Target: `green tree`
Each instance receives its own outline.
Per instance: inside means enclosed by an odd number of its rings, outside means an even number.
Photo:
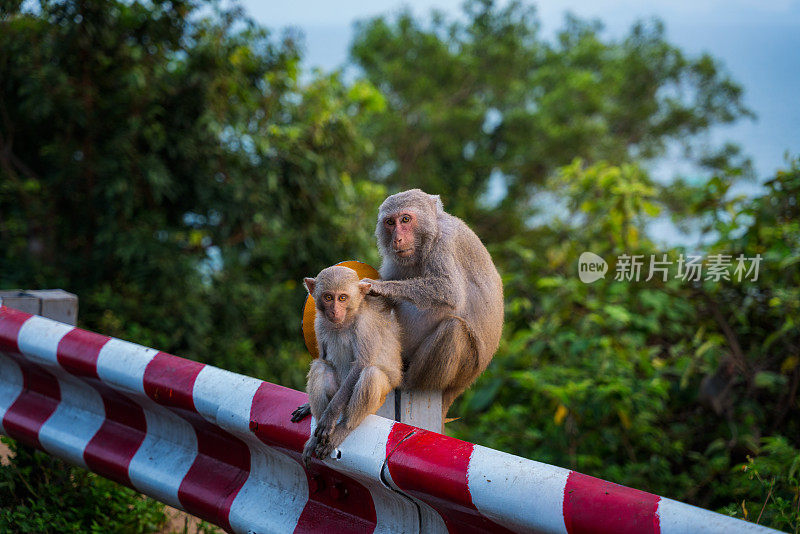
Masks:
[[[469,0],[464,5],[464,18],[451,21],[435,11],[429,21],[417,19],[408,11],[392,19],[381,16],[358,24],[350,56],[366,78],[386,95],[387,112],[367,119],[365,127],[378,146],[372,174],[392,187],[406,188],[414,186],[445,195],[450,209],[479,227],[479,234],[493,241],[505,239],[523,229],[545,180],[558,168],[579,157],[590,163],[605,160],[614,164],[649,161],[665,154],[667,147],[679,142],[700,166],[727,166],[738,149],[730,146],[708,153],[694,139],[694,135],[751,114],[741,103],[742,90],[710,56],[688,57],[665,39],[661,22],[637,23],[623,40],[604,39],[600,22],[586,22],[570,16],[552,43],[541,36],[534,9],[514,0],[502,6],[491,0]]]
[[[181,0],[132,1],[66,0],[30,4],[3,3],[0,29],[0,287],[64,287],[80,297],[80,326],[301,389],[309,359],[298,332],[304,292],[299,280],[343,259],[376,260],[372,242],[373,212],[384,195],[384,189],[354,174],[373,147],[355,126],[354,115],[383,106],[382,97],[367,83],[345,85],[336,73],[300,77],[297,36],[289,32],[278,38],[246,18],[240,10]],[[92,500],[108,492],[120,506],[147,507],[115,485],[74,468],[66,478],[51,471],[63,468],[39,460],[28,450],[13,461],[20,483],[33,483],[31,469],[40,469],[52,493],[80,494],[79,514],[90,513]],[[21,514],[33,514],[27,524],[84,525],[36,491],[19,501],[3,500],[3,518],[15,523]],[[110,524],[100,529],[125,530]]]
[[[571,18],[553,41],[542,38],[533,11],[517,3],[467,2],[464,19],[381,17],[358,24],[351,54],[362,75],[352,83],[338,73],[300,73],[299,35],[269,33],[235,9],[180,0],[136,1],[64,0],[30,4],[5,2],[0,21],[0,287],[63,287],[79,294],[81,326],[301,389],[309,359],[300,339],[301,278],[346,258],[378,263],[372,232],[377,204],[393,188],[417,186],[442,195],[449,210],[465,218],[487,242],[504,278],[507,315],[502,346],[490,368],[453,408],[462,416],[448,431],[471,441],[787,529],[797,529],[798,384],[800,380],[800,260],[800,162],[792,160],[753,197],[735,197],[730,186],[748,172],[747,161],[734,145],[706,151],[694,136],[747,115],[740,89],[709,56],[689,57],[666,41],[660,22],[638,24],[620,41],[604,38],[600,25]],[[80,525],[101,495],[117,505],[143,511],[141,531],[159,523],[158,507],[76,468],[65,478],[39,455],[24,451],[1,475],[10,484],[35,490],[0,508],[0,521],[13,522],[34,509],[29,525]],[[587,249],[609,259],[622,255],[726,254],[763,257],[759,279],[684,282],[676,278],[615,282],[613,264],[605,279],[588,285],[577,280],[576,260]],[[700,172],[664,186],[651,179],[646,166],[677,143]],[[679,227],[704,232],[705,247],[660,249],[647,235],[653,220],[670,216]],[[76,514],[51,515],[61,494],[76,498]]]
[[[345,86],[336,73],[300,81],[296,37],[290,33],[278,40],[233,9],[201,17],[194,3],[167,0],[158,2],[43,2],[37,10],[6,12],[0,39],[0,200],[1,224],[0,280],[5,287],[67,287],[81,297],[81,323],[87,327],[187,356],[301,386],[302,362],[281,361],[281,346],[288,340],[299,346],[297,333],[303,292],[298,280],[338,260],[364,257],[371,248],[371,212],[362,208],[379,203],[383,190],[353,176],[359,162],[372,148],[356,129],[352,117],[365,108],[380,110],[383,100],[367,83]],[[280,364],[271,366],[265,355],[273,355]]]
[[[796,399],[800,370],[800,332],[796,320],[800,303],[798,259],[800,232],[796,202],[800,172],[797,159],[766,183],[766,192],[753,198],[731,198],[717,176],[691,189],[683,182],[662,188],[653,183],[638,166],[588,165],[578,159],[549,180],[546,187],[565,204],[566,214],[494,248],[504,264],[507,318],[504,342],[489,370],[454,410],[464,417],[451,428],[459,437],[713,509],[720,509],[755,521],[764,506],[761,522],[779,528],[798,528],[797,453],[790,445],[800,442],[799,410]],[[695,199],[680,210],[711,222],[718,238],[702,250],[660,249],[646,237],[647,223],[668,210],[676,198]],[[690,254],[705,256],[704,270],[712,253],[731,257],[730,280],[708,278],[706,270],[698,282],[676,279],[678,257]],[[611,264],[605,278],[588,285],[577,279],[578,256],[587,249],[602,256]],[[616,279],[614,259],[624,254],[642,256],[644,265],[638,282]],[[650,255],[672,262],[666,282],[657,274],[647,282]],[[734,274],[737,256],[762,258],[758,274]]]

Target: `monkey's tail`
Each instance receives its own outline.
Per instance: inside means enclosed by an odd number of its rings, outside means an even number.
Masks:
[[[466,333],[469,340],[474,366],[477,369],[480,365],[480,360],[479,341],[473,329],[465,319],[459,316],[450,314],[449,317],[459,321],[462,325]]]

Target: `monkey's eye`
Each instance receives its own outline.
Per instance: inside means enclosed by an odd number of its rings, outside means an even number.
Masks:
[[[347,301],[348,297],[347,295],[343,294],[341,295],[339,295],[338,299],[340,302],[344,302]]]
[[[324,300],[329,302],[333,300],[333,299],[332,295],[328,294],[326,294],[322,296]]]
[[[385,222],[385,224],[389,226],[393,226],[395,225],[395,221],[392,219],[386,219]]]
[[[404,223],[408,223],[412,220],[411,219],[409,215],[405,215],[401,218],[401,222]]]

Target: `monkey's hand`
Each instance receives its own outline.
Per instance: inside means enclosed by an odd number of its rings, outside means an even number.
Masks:
[[[333,418],[328,415],[327,412],[324,412],[317,424],[313,434],[317,439],[319,441],[326,440],[328,435],[332,432],[334,427],[334,423]]]
[[[360,282],[369,283],[371,286],[368,294],[374,296],[387,296],[381,291],[383,287],[383,282],[373,280],[368,278],[364,278]]]
[[[310,467],[309,466],[310,460],[315,450],[318,446],[318,440],[316,436],[312,435],[305,445],[302,455],[302,461],[306,468]]]
[[[315,454],[318,458],[322,459],[326,459],[330,457],[336,447],[334,443],[326,436],[326,439],[318,442],[315,449]]]
[[[313,446],[313,454],[319,459],[323,460],[329,457],[335,446],[331,444],[331,439],[332,429],[326,425],[318,425],[315,430],[312,437],[309,441],[307,446],[310,446],[312,440],[314,441]]]
[[[298,422],[302,420],[311,414],[310,405],[309,403],[305,403],[297,408],[292,412],[291,421],[294,422]]]
[[[318,442],[315,452],[316,456],[321,459],[325,459],[333,457],[333,454],[340,446],[349,433],[349,432],[344,426],[337,426],[330,434],[326,435],[325,439]],[[335,458],[340,458],[342,454],[338,454]]]

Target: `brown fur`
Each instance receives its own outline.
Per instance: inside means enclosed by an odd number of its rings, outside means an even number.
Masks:
[[[380,298],[366,295],[370,288],[370,283],[359,282],[356,272],[346,267],[336,266],[322,270],[315,279],[305,278],[306,287],[314,298],[317,308],[315,328],[320,357],[312,362],[307,379],[309,403],[298,408],[293,414],[292,421],[298,421],[310,413],[317,419],[317,427],[305,446],[303,458],[307,464],[312,454],[324,459],[343,442],[347,435],[363,421],[366,416],[377,411],[383,403],[387,394],[400,385],[402,378],[402,367],[399,325],[390,307]],[[334,312],[333,306],[340,307]]]
[[[442,390],[443,421],[451,404],[487,367],[498,347],[504,318],[503,291],[500,277],[487,250],[473,231],[461,220],[445,212],[439,197],[414,189],[390,196],[382,204],[379,211],[376,235],[383,262],[380,270],[382,281],[363,280],[372,284],[371,294],[383,296],[393,305],[403,333],[404,388]],[[404,249],[413,246],[414,254],[402,256],[396,249]],[[400,224],[409,218],[403,214],[410,214],[411,221],[407,224]]]

